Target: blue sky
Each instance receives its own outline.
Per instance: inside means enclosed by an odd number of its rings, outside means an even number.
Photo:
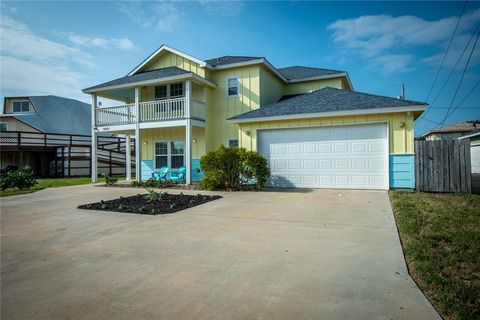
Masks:
[[[396,97],[400,94],[401,83],[405,82],[407,99],[425,101],[463,7],[464,1],[444,2],[254,2],[249,1],[217,2],[204,0],[197,2],[110,2],[9,2],[1,2],[0,41],[1,97],[15,95],[54,94],[89,101],[89,97],[81,93],[81,89],[125,75],[147,56],[163,43],[202,59],[206,59],[228,54],[237,55],[265,56],[275,66],[303,65],[344,70],[348,71],[355,90]],[[435,101],[424,118],[434,122],[421,119],[415,125],[417,135],[435,126],[444,119],[474,43],[474,37],[443,91],[439,90],[480,22],[480,2],[469,1],[436,84],[427,102]],[[480,39],[453,104],[454,109],[480,80]],[[457,110],[446,119],[446,124],[480,117],[480,84]]]

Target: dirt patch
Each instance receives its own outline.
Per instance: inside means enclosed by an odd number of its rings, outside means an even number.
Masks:
[[[79,209],[110,211],[152,215],[169,214],[222,198],[221,196],[216,195],[212,196],[199,194],[195,195],[173,194],[169,194],[165,192],[159,193],[154,193],[144,194],[128,197],[121,197],[117,199],[82,205],[78,206]]]

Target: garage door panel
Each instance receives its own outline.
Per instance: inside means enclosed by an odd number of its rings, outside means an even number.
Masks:
[[[292,187],[347,188],[388,189],[387,167],[388,169],[387,152],[388,148],[386,128],[385,124],[373,124],[368,125],[356,125],[309,128],[281,129],[258,131],[258,149],[266,156],[272,172],[272,178],[268,181],[271,186]]]

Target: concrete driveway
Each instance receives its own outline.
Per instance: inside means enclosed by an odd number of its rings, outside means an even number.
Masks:
[[[405,265],[387,193],[379,191],[306,190],[294,192],[225,193],[223,199],[170,215],[152,216],[99,212],[75,209],[80,204],[136,194],[144,190],[78,186],[45,190],[32,194],[1,199],[1,319],[354,319],[439,319],[438,315],[409,276]]]

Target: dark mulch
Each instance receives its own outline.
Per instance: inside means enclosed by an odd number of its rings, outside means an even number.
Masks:
[[[170,194],[166,193],[161,193],[161,199],[148,201],[147,193],[129,197],[121,197],[117,199],[82,205],[78,206],[79,209],[110,211],[152,215],[165,214],[169,214],[222,198],[223,197],[216,195],[212,196],[197,194],[199,195]]]

